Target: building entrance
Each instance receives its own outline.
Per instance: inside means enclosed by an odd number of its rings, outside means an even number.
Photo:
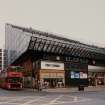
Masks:
[[[49,88],[59,88],[64,87],[63,79],[61,78],[47,78],[43,80],[45,81],[43,82],[47,82]]]
[[[88,80],[89,82],[89,86],[100,86],[105,85],[105,73],[103,72],[89,72]]]

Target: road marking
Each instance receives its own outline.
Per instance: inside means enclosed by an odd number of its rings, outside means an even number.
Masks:
[[[2,99],[7,99],[7,98],[10,99],[5,102],[4,102],[5,100],[3,102],[0,102],[0,104],[16,104],[16,105],[19,105],[19,102],[14,102],[14,101],[20,101],[21,102],[23,100],[27,98],[35,98],[31,96],[31,97],[29,96],[24,97],[24,96],[18,96],[18,97],[2,97]],[[37,97],[38,100],[40,97]],[[28,103],[29,101],[25,103]],[[34,99],[34,101],[36,100]],[[35,97],[36,98],[36,97]],[[21,104],[21,103],[20,103]],[[24,105],[24,104],[23,104]]]
[[[20,101],[25,99],[26,98],[28,97],[17,96],[19,97],[14,96],[16,97],[1,97],[0,99],[1,99],[7,102],[0,102],[0,104],[3,103],[10,103],[17,104],[17,103],[13,101]],[[7,99],[9,100],[4,100],[6,99]]]
[[[67,104],[74,103],[78,103],[82,102],[91,101],[91,99],[81,99],[83,100],[73,101],[60,101],[52,104],[54,105],[61,104],[59,105],[63,104]],[[49,105],[49,104],[48,103],[48,105]],[[50,105],[51,105],[51,104],[50,103]]]
[[[27,105],[32,103],[33,102],[40,100],[41,98],[45,98],[43,97],[39,97],[39,98],[32,100],[29,101],[21,104],[19,105]]]
[[[15,105],[13,104],[18,105],[18,103],[14,103],[8,102],[0,102],[1,105],[6,104],[6,105],[10,104],[13,105],[11,104]]]
[[[29,105],[33,103],[38,101],[40,104],[41,105],[50,105],[65,104],[75,103],[82,102],[91,101],[92,99],[81,97],[76,96],[64,95],[51,96],[47,95],[48,96],[35,96],[37,97],[33,96],[28,96],[24,97],[26,96],[10,97],[12,98],[8,97],[3,96],[5,97],[1,97],[1,100],[4,102],[0,102],[0,105],[6,104],[7,105],[9,104],[14,105]],[[23,99],[24,102],[22,102]],[[4,100],[7,99],[9,100]],[[40,102],[41,99],[41,104]]]
[[[44,105],[50,105],[55,104],[56,101],[62,97],[64,96],[62,95],[59,96],[51,101],[47,104],[41,104]]]
[[[78,97],[76,95],[73,100],[75,102],[79,101],[78,100]]]
[[[84,98],[82,99],[78,99],[82,97],[73,96],[69,96],[74,99],[71,101],[56,101],[59,99],[63,96],[64,96],[66,95],[62,95],[60,96],[55,99],[51,101],[47,104],[41,104],[44,105],[54,105],[61,104],[65,104],[69,103],[67,104],[71,103],[75,103],[82,102],[91,101],[91,99]]]

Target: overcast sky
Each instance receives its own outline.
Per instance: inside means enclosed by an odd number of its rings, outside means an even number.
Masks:
[[[45,31],[56,33],[57,33],[61,36],[78,40],[82,41],[82,42],[94,44],[105,45],[105,0],[0,0],[0,47],[3,47],[4,45],[4,34],[5,36],[4,30],[5,26],[4,28],[6,22],[9,23],[21,26],[30,27],[40,30]]]

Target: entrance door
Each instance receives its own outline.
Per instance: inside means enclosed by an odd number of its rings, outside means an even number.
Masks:
[[[50,86],[51,88],[55,88],[57,84],[56,79],[50,79]]]
[[[48,78],[43,80],[45,81],[43,82],[47,82],[48,83],[50,88],[55,88],[56,87],[56,83],[57,83],[55,78]]]
[[[105,85],[104,81],[105,79],[105,73],[103,72],[93,72],[89,73],[88,79],[89,81],[89,86],[96,86],[101,85]]]
[[[63,85],[63,79],[61,78],[48,78],[43,80],[45,81],[43,82],[48,82],[50,88],[62,87]]]

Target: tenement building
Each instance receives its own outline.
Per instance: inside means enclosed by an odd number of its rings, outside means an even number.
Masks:
[[[19,65],[24,67],[24,81],[29,84],[33,83],[32,82],[32,78],[45,82],[47,82],[49,87],[66,87],[77,86],[81,84],[87,86],[92,86],[105,85],[105,48],[97,47],[98,46],[89,45],[73,40],[62,37],[58,37],[58,36],[51,33],[44,32],[32,29],[33,28],[26,28],[9,24],[6,24],[5,31],[5,47],[8,52],[8,65]]]

